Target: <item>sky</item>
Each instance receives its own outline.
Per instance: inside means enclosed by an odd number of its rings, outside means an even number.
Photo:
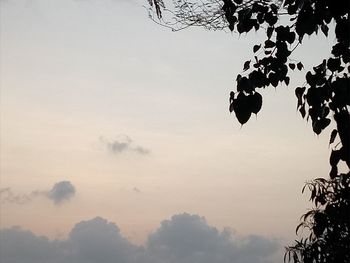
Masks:
[[[148,17],[147,2],[130,0],[0,0],[0,89],[0,165],[0,227],[2,256],[5,263],[12,262],[72,262],[152,262],[276,262],[284,248],[295,239],[295,229],[301,216],[310,206],[307,194],[301,195],[301,188],[307,180],[328,175],[329,139],[330,128],[317,137],[309,125],[297,112],[294,88],[304,84],[303,73],[294,74],[289,87],[284,86],[263,90],[263,109],[242,127],[228,110],[229,92],[234,88],[236,75],[242,72],[243,63],[252,57],[252,47],[264,38],[256,33],[243,35],[222,31],[208,31],[196,28],[175,32],[155,24]],[[302,48],[295,50],[294,59],[301,58],[306,69],[319,62],[328,54],[335,37],[305,39]]]

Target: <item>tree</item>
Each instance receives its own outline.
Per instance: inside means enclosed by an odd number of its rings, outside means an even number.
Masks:
[[[322,33],[327,37],[330,30],[334,30],[336,41],[331,50],[331,57],[325,58],[305,74],[305,85],[295,88],[298,109],[302,117],[311,122],[313,131],[318,135],[333,122],[335,127],[330,134],[331,153],[329,178],[318,178],[304,185],[311,191],[311,198],[314,208],[303,215],[296,231],[303,227],[309,230],[309,235],[296,241],[294,245],[287,248],[284,261],[307,262],[350,262],[350,97],[350,0],[344,0],[214,0],[203,2],[191,2],[187,0],[174,0],[174,9],[166,9],[162,0],[149,0],[151,5],[156,11],[159,23],[176,31],[192,26],[198,26],[213,30],[230,30],[240,34],[252,31],[264,31],[266,39],[262,44],[253,46],[254,59],[246,61],[243,67],[245,73],[236,77],[236,89],[231,92],[229,109],[242,125],[248,121],[251,115],[259,112],[262,105],[262,97],[258,91],[262,88],[275,87],[283,83],[289,85],[291,71],[304,69],[302,61],[295,62],[291,58],[293,51],[303,43],[304,36]],[[348,172],[341,172],[339,168],[343,161]],[[166,12],[168,20],[161,15]],[[337,137],[339,142],[335,144]]]

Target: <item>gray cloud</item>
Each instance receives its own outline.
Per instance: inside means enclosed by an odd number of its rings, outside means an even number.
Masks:
[[[53,201],[56,205],[60,204],[64,201],[70,200],[75,194],[76,190],[72,183],[68,181],[62,181],[57,183],[53,186],[51,190],[47,190],[39,191],[40,190],[33,191],[28,194],[15,194],[11,188],[0,188],[0,202],[4,204],[4,203],[8,203],[17,204],[21,205],[29,203],[38,197],[42,197],[47,198]]]
[[[118,227],[113,223],[99,217],[76,224],[66,240],[60,240],[51,241],[44,237],[37,236],[30,232],[17,227],[6,229],[0,231],[0,240],[2,247],[1,259],[3,263],[73,263],[183,263],[271,263],[281,259],[278,252],[281,247],[278,241],[259,236],[237,237],[227,230],[220,231],[206,223],[205,219],[196,215],[180,214],[174,216],[169,220],[163,221],[158,229],[150,235],[145,246],[136,246],[122,236]]]
[[[242,238],[234,236],[230,230],[226,229],[221,232],[214,227],[208,225],[203,217],[196,215],[191,215],[185,214],[174,215],[170,220],[166,220],[161,223],[161,227],[154,233],[149,236],[148,243],[148,249],[151,255],[156,258],[159,262],[178,263],[245,263],[251,262],[258,263],[274,262],[272,258],[280,246],[277,241],[258,236],[250,236]]]
[[[57,183],[56,183],[51,190],[46,193],[46,196],[50,199],[56,204],[60,204],[61,203],[64,201],[68,201],[70,199],[74,196],[76,192],[75,188],[70,181],[62,181]]]
[[[119,154],[128,152],[132,152],[137,153],[142,155],[146,155],[150,153],[148,149],[136,144],[129,136],[125,135],[120,135],[119,138],[112,140],[107,139],[103,137],[100,137],[100,142],[106,147],[108,151],[114,154]]]
[[[21,204],[25,204],[31,201],[32,201],[33,197],[36,197],[31,193],[32,194],[27,194],[21,195],[13,193],[12,189],[8,187],[9,188],[1,188],[0,191],[0,199],[1,203],[10,203]]]

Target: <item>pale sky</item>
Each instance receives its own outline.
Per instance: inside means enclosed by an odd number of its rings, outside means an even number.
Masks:
[[[242,127],[228,111],[228,97],[235,84],[235,78],[242,70],[243,63],[252,57],[252,49],[262,38],[253,33],[247,36],[223,32],[211,32],[195,28],[175,33],[150,21],[146,10],[147,2],[130,0],[1,0],[0,72],[1,76],[1,199],[0,228],[5,229],[15,226],[52,239],[65,239],[75,224],[98,216],[116,224],[123,235],[133,244],[144,244],[159,227],[161,221],[183,213],[204,217],[207,223],[221,231],[226,227],[241,236],[255,235],[281,240],[281,247],[295,239],[294,233],[300,217],[310,206],[307,194],[301,195],[301,188],[306,180],[327,176],[329,151],[328,144],[329,129],[319,136],[313,134],[310,124],[303,120],[296,110],[295,87],[304,84],[302,74],[295,74],[289,87],[270,88],[262,92],[264,96],[263,110]],[[322,56],[329,54],[329,47],[334,39],[321,37],[306,41],[303,47],[295,52],[295,58],[302,58],[306,68],[321,61]],[[76,191],[58,204],[51,196],[55,183],[69,181]]]

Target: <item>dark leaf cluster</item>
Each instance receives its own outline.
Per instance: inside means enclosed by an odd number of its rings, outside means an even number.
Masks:
[[[288,74],[290,70],[304,70],[302,62],[295,63],[290,57],[294,49],[302,43],[304,36],[316,34],[321,31],[327,38],[330,28],[335,30],[336,42],[331,51],[331,57],[324,59],[320,64],[315,66],[305,74],[306,84],[296,88],[297,107],[302,117],[311,120],[312,129],[318,135],[334,121],[335,127],[331,133],[330,142],[332,147],[338,137],[339,142],[333,147],[330,157],[330,168],[329,179],[317,179],[306,185],[311,192],[311,200],[316,207],[301,217],[301,222],[297,229],[304,228],[309,230],[309,236],[296,241],[295,245],[288,248],[285,257],[288,261],[309,263],[320,262],[330,263],[343,262],[350,262],[350,173],[339,173],[338,168],[341,161],[350,169],[350,73],[350,19],[349,12],[350,1],[312,0],[307,1],[297,0],[287,0],[277,6],[273,1],[253,1],[238,13],[224,11],[231,31],[236,30],[240,33],[246,33],[253,29],[257,30],[264,26],[266,30],[266,40],[261,44],[253,45],[255,62],[248,61],[244,63],[245,76],[238,75],[235,97],[230,99],[230,111],[234,110],[238,121],[242,124],[246,123],[250,116],[251,107],[255,107],[256,103],[245,100],[244,107],[236,104],[243,94],[255,94],[257,89],[271,86],[276,87],[283,83],[289,85],[290,79]],[[281,25],[278,22],[282,10],[290,17],[289,22]],[[236,1],[225,0],[225,5],[239,5]]]
[[[234,110],[238,121],[242,124],[246,123],[250,116],[251,108],[255,107],[256,103],[245,99],[243,107],[238,102],[243,94],[255,94],[257,89],[271,86],[276,87],[283,83],[289,85],[290,80],[289,71],[305,69],[301,61],[296,63],[290,57],[294,49],[302,43],[304,36],[316,34],[321,31],[327,38],[330,28],[335,30],[336,42],[331,51],[331,57],[325,59],[305,73],[306,84],[296,88],[297,108],[303,118],[311,121],[313,131],[318,135],[334,121],[335,127],[331,133],[330,142],[332,147],[338,137],[339,142],[333,147],[330,157],[330,168],[329,179],[317,179],[307,184],[311,192],[311,200],[316,207],[304,215],[297,229],[306,228],[310,231],[309,237],[296,241],[295,245],[287,248],[285,260],[296,262],[312,263],[317,262],[350,262],[350,173],[339,173],[338,169],[340,162],[345,162],[346,166],[350,169],[350,117],[349,113],[350,105],[350,1],[312,0],[307,1],[299,0],[287,0],[276,6],[276,2],[270,1],[252,1],[238,12],[232,12],[240,4],[235,1],[225,0],[225,6],[233,6],[228,13],[224,10],[231,31],[236,30],[240,33],[246,33],[253,29],[258,30],[261,26],[266,28],[266,40],[262,43],[253,46],[255,62],[248,61],[244,63],[245,76],[238,75],[236,90],[230,94],[238,93],[230,101],[230,111]],[[289,23],[279,24],[279,19],[281,11],[289,16]]]
[[[345,174],[341,174],[332,179],[327,180],[323,178],[319,178],[305,185],[303,191],[307,187],[311,193],[310,200],[314,203],[315,208],[309,211],[302,216],[301,221],[296,230],[297,232],[304,228],[309,230],[309,236],[300,240],[296,241],[295,245],[287,248],[287,252],[285,255],[285,261],[301,262],[308,263],[320,262],[329,263],[350,262],[350,252],[349,248],[350,240],[350,173]]]
[[[310,122],[313,132],[319,136],[327,127],[333,126],[329,141],[332,148],[329,161],[331,168],[327,179],[319,178],[305,185],[311,192],[311,200],[315,207],[303,216],[297,230],[303,228],[309,230],[309,236],[296,241],[294,245],[288,248],[284,260],[307,263],[350,263],[350,173],[341,173],[339,168],[341,163],[350,170],[350,8],[350,0],[222,0],[212,9],[216,12],[207,12],[211,5],[204,5],[207,9],[202,9],[204,14],[215,14],[211,20],[209,16],[202,16],[195,14],[196,4],[190,11],[192,22],[185,25],[202,25],[211,24],[222,30],[221,23],[217,27],[218,20],[222,19],[230,30],[241,34],[253,31],[264,30],[266,37],[264,41],[253,46],[254,58],[246,61],[243,66],[243,71],[237,76],[235,88],[230,94],[230,101],[229,111],[234,113],[238,121],[243,125],[248,121],[252,114],[257,114],[261,109],[263,100],[258,89],[271,87],[275,88],[282,84],[290,85],[290,72],[296,70],[305,72],[305,83],[301,86],[295,88],[295,94],[297,101],[297,109],[303,118]],[[296,48],[303,44],[304,37],[321,33],[328,37],[331,30],[334,30],[335,42],[330,52],[330,57],[326,57],[312,68],[305,69],[302,61],[292,59],[291,55]],[[186,18],[184,11],[175,17]]]

